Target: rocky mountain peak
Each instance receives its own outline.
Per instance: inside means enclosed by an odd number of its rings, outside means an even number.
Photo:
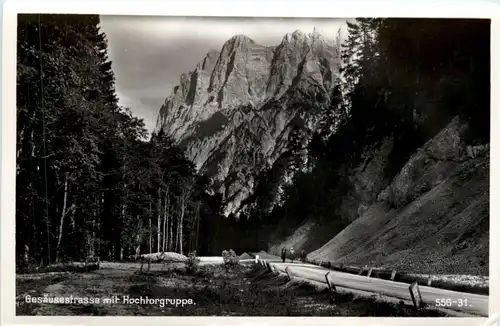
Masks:
[[[235,46],[248,45],[254,44],[256,43],[254,40],[247,36],[242,34],[237,34],[230,38],[226,43],[226,44],[237,45]]]
[[[288,33],[284,36],[281,44],[300,43],[307,42],[308,36],[303,32],[299,30],[297,30],[292,33]]]
[[[338,64],[333,45],[327,42],[317,33],[307,34],[298,30],[285,36],[280,45],[273,47],[260,45],[247,36],[239,34],[226,41],[220,51],[209,51],[192,72],[182,74],[179,85],[175,86],[160,109],[157,121],[157,130],[161,128],[185,148],[189,158],[195,162],[197,169],[211,177],[214,191],[222,192],[227,204],[226,214],[239,211],[241,204],[253,191],[255,177],[265,164],[271,164],[287,149],[288,135],[296,121],[313,129],[317,119],[314,115],[318,108],[328,104],[330,92]]]

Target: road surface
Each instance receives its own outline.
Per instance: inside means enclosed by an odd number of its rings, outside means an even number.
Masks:
[[[269,262],[271,266],[276,266],[279,272],[286,273],[285,269],[289,266],[288,270],[292,278],[299,278],[324,283],[326,283],[326,275],[328,274],[329,281],[337,287],[364,291],[381,294],[390,297],[411,301],[411,297],[408,284],[346,273],[338,272],[314,265],[297,262],[292,263],[287,261],[284,264],[279,257],[262,253],[255,253],[255,255],[259,255],[259,259]],[[419,287],[423,301],[430,306],[436,306],[436,300],[448,300],[449,305],[443,308],[462,312],[482,316],[488,316],[488,296],[453,291],[419,285]]]

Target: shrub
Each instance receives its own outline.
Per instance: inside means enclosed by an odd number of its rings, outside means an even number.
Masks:
[[[229,270],[233,268],[238,265],[239,265],[239,258],[236,254],[231,248],[229,251],[225,250],[222,253],[223,260],[224,262],[224,267],[227,269],[225,270]]]
[[[199,267],[200,260],[196,255],[196,251],[193,251],[189,253],[186,263],[186,271],[189,273],[193,274],[198,271]]]

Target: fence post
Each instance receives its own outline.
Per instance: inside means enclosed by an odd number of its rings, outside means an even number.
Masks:
[[[416,310],[421,309],[419,308],[423,306],[423,301],[421,295],[418,285],[418,281],[414,281],[409,287],[410,294],[413,302],[413,304]]]
[[[285,269],[285,273],[286,271],[288,281],[291,281],[292,280],[290,272],[288,270],[289,266],[288,265]]]
[[[259,255],[255,255],[255,263],[258,263],[259,257]]]
[[[367,274],[367,277],[370,277],[372,273],[373,269],[373,267],[370,267]]]
[[[396,274],[396,270],[393,270],[391,274],[391,276],[390,280],[393,281],[395,280]]]
[[[325,278],[328,286],[329,288],[329,293],[330,295],[329,300],[332,304],[336,302],[337,291],[335,285],[329,281],[328,275],[331,273],[329,272],[325,274]]]

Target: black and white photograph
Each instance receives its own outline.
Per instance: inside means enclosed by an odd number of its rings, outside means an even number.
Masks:
[[[489,317],[490,261],[490,53],[491,19],[471,18],[429,18],[361,17],[343,18],[199,17],[126,15],[25,13],[17,15],[16,120],[15,224],[16,316],[78,316],[415,317]]]

